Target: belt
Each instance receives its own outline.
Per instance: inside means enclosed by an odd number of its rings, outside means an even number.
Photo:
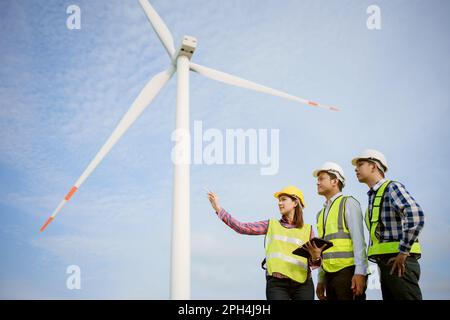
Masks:
[[[371,257],[374,261],[375,262],[387,262],[389,259],[394,258],[399,254],[397,253],[391,253],[389,254],[383,254],[371,256]],[[419,254],[414,253],[410,253],[408,257],[416,259],[416,260],[420,259],[421,255]]]

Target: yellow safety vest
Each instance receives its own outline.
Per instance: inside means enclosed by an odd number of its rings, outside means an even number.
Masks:
[[[368,256],[370,257],[375,255],[397,253],[399,252],[399,248],[400,242],[398,241],[379,242],[378,225],[381,220],[381,215],[380,215],[383,204],[384,195],[391,180],[386,180],[377,191],[373,201],[371,213],[368,208],[366,209],[365,222],[370,234],[370,244],[368,250]],[[420,244],[416,241],[411,248],[410,253],[421,254],[421,249]]]
[[[278,220],[274,219],[270,219],[267,234],[265,240],[265,247],[267,270],[268,275],[272,275],[274,272],[278,272],[297,282],[302,283],[306,281],[308,273],[308,262],[306,258],[292,254],[293,251],[305,243],[309,241],[311,232],[311,224],[304,224],[303,228],[293,228],[289,229],[282,226]]]
[[[324,217],[325,207],[319,212],[317,219],[317,228],[319,237],[332,242],[333,246],[322,253],[322,268],[327,272],[336,272],[344,268],[355,264],[354,259],[353,242],[345,222],[345,203],[348,197],[344,197],[341,195],[333,201],[326,218]]]

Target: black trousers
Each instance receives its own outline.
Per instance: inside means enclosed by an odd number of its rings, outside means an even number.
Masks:
[[[325,272],[326,286],[326,292],[327,300],[365,300],[366,298],[365,292],[359,296],[354,296],[351,287],[352,278],[355,270],[355,266],[350,266],[335,272]]]
[[[312,279],[309,277],[304,283],[300,283],[290,279],[286,278],[281,279],[270,276],[266,276],[266,296],[267,300],[314,300],[314,285]]]
[[[416,258],[412,256],[407,257],[405,264],[406,264],[405,272],[402,277],[398,277],[395,273],[391,275],[390,272],[393,264],[386,264],[390,257],[395,257],[395,255],[387,255],[377,259],[377,263],[380,271],[380,281],[383,300],[422,300],[421,290],[418,283],[420,276],[420,266]]]

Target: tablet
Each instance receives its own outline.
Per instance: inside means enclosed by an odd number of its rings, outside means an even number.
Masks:
[[[321,247],[324,245],[326,245],[326,246],[322,251],[322,252],[328,249],[333,246],[333,243],[329,241],[322,239],[318,238],[314,238],[309,241],[309,242],[313,242],[316,246],[320,248]],[[306,258],[310,258],[310,255],[308,251],[302,246],[292,252],[293,254],[301,256]]]

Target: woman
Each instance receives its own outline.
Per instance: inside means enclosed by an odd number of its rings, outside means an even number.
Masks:
[[[305,205],[303,194],[296,186],[289,186],[273,195],[278,199],[279,208],[281,215],[281,219],[272,219],[249,223],[243,223],[233,218],[230,214],[220,207],[217,195],[212,192],[208,192],[209,201],[221,220],[231,228],[240,234],[255,235],[266,235],[265,248],[267,269],[266,274],[266,296],[268,300],[314,300],[314,286],[311,276],[311,270],[321,266],[321,248],[307,242],[314,237],[313,229],[310,224],[305,224],[303,220],[303,209]],[[292,254],[295,249],[304,245],[312,257],[308,259]]]

